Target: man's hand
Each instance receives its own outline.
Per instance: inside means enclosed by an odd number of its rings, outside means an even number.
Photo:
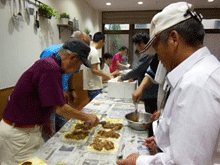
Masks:
[[[118,82],[122,82],[123,80],[122,81],[121,76],[118,76]]]
[[[153,154],[157,153],[158,146],[157,145],[155,141],[155,137],[153,135],[152,137],[146,138],[144,143],[142,144],[148,147],[151,153],[155,153]]]
[[[153,120],[157,120],[160,116],[161,114],[161,110],[157,110],[159,111],[155,111],[152,115],[151,117]]]
[[[93,127],[97,126],[99,123],[99,119],[96,115],[90,114],[86,114],[88,115],[87,118],[86,122],[88,123]]]
[[[114,77],[119,76],[121,74],[120,71],[121,70],[116,69],[111,75]]]
[[[139,87],[137,90],[133,92],[132,97],[134,103],[139,103],[139,102],[141,99],[143,92]]]
[[[139,157],[139,154],[135,153],[130,154],[126,159],[125,159],[121,161],[117,161],[117,164],[120,165],[136,165],[137,158]]]
[[[134,79],[129,79],[128,82],[134,82]]]
[[[70,92],[70,90],[69,92],[68,90],[64,92],[65,100],[67,104],[70,103],[71,103],[71,104],[75,102],[77,98],[75,91]]]

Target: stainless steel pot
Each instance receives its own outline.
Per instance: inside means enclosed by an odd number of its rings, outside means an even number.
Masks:
[[[138,114],[139,118],[137,122],[133,121],[132,118],[132,116],[136,113],[134,112],[130,113],[125,115],[126,120],[127,118],[128,124],[128,125],[133,129],[141,131],[146,130],[150,127],[150,124],[154,121],[151,119],[151,115],[153,114],[147,113],[142,113],[138,112]]]

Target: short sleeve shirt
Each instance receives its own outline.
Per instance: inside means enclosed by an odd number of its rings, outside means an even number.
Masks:
[[[102,70],[104,73],[109,73],[110,75],[110,69],[108,65],[109,64],[104,63],[104,66]]]
[[[8,103],[3,113],[3,117],[8,120],[17,124],[29,125],[32,124],[42,124],[46,122],[50,117],[53,111],[55,106],[61,105],[65,104],[65,100],[62,85],[62,71],[60,62],[56,59],[55,55],[50,57],[47,57],[37,61],[26,71],[23,74],[18,81],[16,85]]]
[[[58,54],[58,53],[60,49],[63,45],[64,44],[60,44],[58,45],[53,45],[48,47],[41,53],[40,58],[43,58],[51,56],[54,54]],[[63,89],[64,91],[68,90],[68,81],[70,77],[72,74],[70,73],[65,73],[67,74],[63,74],[62,77],[62,81]]]
[[[122,63],[122,55],[121,55],[118,53],[115,55],[114,56],[111,63],[110,67],[110,71],[111,73],[115,71],[117,69],[119,69],[118,64],[117,66],[116,61],[119,61],[119,63]]]
[[[84,66],[83,75],[83,86],[84,90],[96,90],[101,89],[103,88],[102,83],[102,77],[94,74],[92,73],[92,69],[85,67]],[[94,64],[98,64],[98,69],[101,70],[100,67],[99,52],[96,48],[92,47],[91,46],[91,50],[89,54],[88,59],[92,65]]]

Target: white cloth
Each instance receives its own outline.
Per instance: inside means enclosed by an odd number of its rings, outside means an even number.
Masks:
[[[102,70],[105,74],[106,73],[110,74],[110,69],[108,65],[109,64],[104,63],[104,66]]]
[[[33,153],[37,151],[38,148],[44,144],[44,141],[42,137],[41,128],[40,126],[36,126],[35,128],[14,128],[13,126],[9,125],[2,120],[0,123],[0,159],[1,165],[17,165],[22,162],[30,158]]]
[[[164,92],[163,88],[166,75],[167,75],[167,71],[163,64],[162,64],[160,60],[159,62],[156,73],[155,77],[155,81],[159,84],[158,90],[157,105],[157,109],[160,110],[161,108],[161,104],[164,96]]]
[[[205,46],[197,51],[171,71],[167,76],[171,89],[169,97],[167,101],[162,115],[160,118],[160,123],[155,134],[155,138],[158,145],[163,152],[152,156],[140,156],[137,160],[137,165],[145,164],[146,165],[152,164],[163,165],[172,165],[176,164],[183,165],[207,165],[216,163],[220,163],[219,143],[220,137],[220,63],[210,52]]]
[[[83,75],[83,89],[86,90],[96,90],[101,89],[103,88],[102,81],[102,77],[94,74],[92,73],[92,69],[85,67],[84,66]],[[91,50],[89,54],[88,59],[92,65],[94,64],[98,64],[98,70],[100,70],[100,66],[99,51],[95,48],[91,46]]]

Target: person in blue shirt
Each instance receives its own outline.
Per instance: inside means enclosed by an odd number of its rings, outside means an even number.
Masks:
[[[65,95],[65,98],[67,102],[74,102],[75,99],[76,101],[76,95],[73,89],[70,84],[72,84],[71,82],[71,78],[72,74],[68,73],[67,74],[63,74],[62,79],[62,84]],[[54,129],[54,133],[58,131],[66,122],[66,118],[62,117],[64,116],[59,115],[54,112],[52,116],[51,115],[51,119]],[[60,45],[52,45],[48,47],[41,53],[40,58],[43,58],[48,57],[54,55],[57,57],[59,51],[63,44],[58,44]],[[77,38],[81,39],[88,45],[90,45],[90,37],[85,33],[80,31],[76,31],[72,34],[71,38]],[[44,139],[47,140],[50,138],[44,135]]]

